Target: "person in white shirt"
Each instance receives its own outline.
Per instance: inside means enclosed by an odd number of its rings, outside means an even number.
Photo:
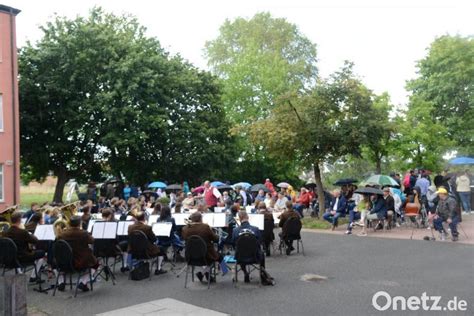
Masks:
[[[466,171],[462,174],[457,176],[456,179],[456,183],[457,191],[459,195],[464,213],[462,214],[469,215],[471,212],[471,205],[470,201],[471,199],[470,184],[470,180],[468,172],[468,170],[464,170]]]
[[[274,206],[276,212],[282,212],[286,210],[286,203],[288,200],[284,195],[283,191],[278,193],[278,198]]]

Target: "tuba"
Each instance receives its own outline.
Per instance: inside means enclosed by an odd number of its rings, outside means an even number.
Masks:
[[[11,217],[13,213],[17,210],[18,206],[19,205],[14,205],[7,208],[1,213],[0,213],[6,220],[10,225],[11,223]]]
[[[77,208],[77,203],[72,203],[65,205],[60,208],[60,212],[62,216],[62,219],[69,223],[70,219],[77,214],[78,206]]]
[[[68,227],[68,224],[66,220],[62,219],[59,219],[54,222],[53,227],[55,234],[56,238],[57,237]]]

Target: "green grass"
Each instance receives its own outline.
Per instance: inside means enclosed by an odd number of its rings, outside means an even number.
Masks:
[[[314,218],[310,217],[305,217],[302,219],[303,227],[303,228],[310,229],[327,229],[331,228],[331,224],[321,218],[321,219]],[[348,223],[348,220],[345,218],[340,218],[338,224],[340,225],[344,225]]]

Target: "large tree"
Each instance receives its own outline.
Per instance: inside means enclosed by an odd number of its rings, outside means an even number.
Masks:
[[[321,168],[325,162],[333,162],[349,154],[360,155],[361,145],[366,142],[368,123],[371,117],[372,103],[372,93],[352,74],[352,64],[346,64],[342,70],[332,75],[329,80],[321,80],[311,92],[300,95],[289,95],[280,99],[278,104],[267,119],[261,120],[252,125],[252,137],[256,142],[265,144],[272,155],[286,159],[298,161],[301,167],[312,168],[314,172],[320,206],[324,204],[323,186],[321,176]]]
[[[316,64],[316,46],[300,32],[295,24],[289,23],[285,18],[274,18],[268,13],[258,13],[250,19],[238,18],[231,21],[227,20],[220,28],[218,37],[206,43],[205,52],[211,70],[223,80],[223,104],[232,123],[234,135],[238,138],[238,149],[239,155],[236,162],[232,166],[233,171],[229,176],[240,181],[244,180],[258,182],[269,176],[276,180],[297,181],[297,175],[296,165],[290,161],[269,156],[265,145],[256,146],[248,140],[248,126],[255,120],[266,118],[273,108],[278,97],[291,91],[300,91],[312,87],[316,80],[317,71]]]
[[[427,56],[418,63],[418,78],[408,83],[408,89],[421,98],[432,103],[432,109],[431,118],[447,128],[447,136],[456,142],[456,149],[467,154],[474,154],[474,40],[472,36],[467,37],[446,35],[438,38],[431,44]]]
[[[145,37],[145,29],[139,25],[135,18],[128,16],[117,16],[103,12],[100,8],[94,8],[87,18],[78,17],[72,20],[57,17],[42,28],[44,35],[35,45],[28,43],[20,52],[21,152],[22,165],[32,179],[41,179],[51,170],[59,178],[53,200],[61,201],[64,186],[68,179],[75,178],[79,180],[98,179],[101,174],[112,174],[140,184],[157,177],[173,180],[196,180],[206,172],[225,163],[229,156],[226,144],[230,140],[225,115],[220,103],[220,89],[214,77],[207,73],[199,71],[177,57],[171,57],[161,48],[157,39]]]

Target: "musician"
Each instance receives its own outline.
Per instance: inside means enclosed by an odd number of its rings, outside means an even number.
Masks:
[[[81,230],[81,217],[77,216],[73,216],[69,222],[69,227],[56,237],[60,240],[64,240],[68,242],[72,249],[73,255],[73,264],[75,268],[79,270],[84,269],[92,268],[92,273],[94,274],[99,265],[97,260],[89,246],[89,245],[94,243],[93,237],[85,230]],[[87,284],[89,280],[89,275],[86,274],[81,277],[78,288],[84,292],[89,291]],[[64,291],[65,287],[64,280],[60,275],[58,290]]]
[[[268,210],[265,202],[260,202],[258,205],[258,214],[263,214],[264,216],[264,232],[262,237],[265,251],[267,256],[271,255],[270,254],[270,246],[272,242],[275,238],[273,231],[274,227],[274,219],[271,211]]]
[[[202,216],[201,212],[196,212],[191,214],[189,218],[191,222],[183,228],[182,233],[183,239],[186,240],[191,236],[196,235],[202,238],[206,242],[207,248],[207,253],[206,257],[208,262],[216,261],[218,262],[222,261],[222,259],[214,247],[213,243],[218,242],[219,238],[213,231],[208,224],[204,224],[202,221]],[[204,276],[205,275],[208,280],[210,276],[207,270],[204,274],[200,272],[196,273],[196,275],[201,282]],[[215,278],[211,277],[210,281],[215,283]]]
[[[287,201],[286,204],[286,211],[281,214],[279,218],[280,218],[279,227],[282,227],[282,231],[280,234],[281,237],[284,241],[287,246],[286,253],[289,256],[294,249],[294,248],[291,241],[286,238],[287,236],[287,232],[285,224],[290,218],[296,218],[300,219],[300,215],[293,209],[293,205],[291,201]]]
[[[191,192],[189,192],[188,191],[187,196],[183,201],[183,208],[186,209],[190,209],[194,208],[195,202],[194,198]]]
[[[262,237],[258,227],[250,225],[249,221],[249,217],[246,211],[242,210],[243,211],[239,211],[238,215],[241,225],[233,229],[232,240],[234,245],[241,234],[248,232],[254,234],[256,238],[258,243],[257,252],[257,258],[260,262],[260,266],[265,269],[265,257],[261,249]],[[249,284],[250,280],[250,276],[246,268],[246,264],[241,264],[242,271],[244,272],[244,282]],[[265,206],[264,202],[262,206]]]
[[[180,239],[176,234],[177,230],[177,226],[176,225],[175,220],[171,215],[171,211],[169,206],[166,205],[162,207],[160,215],[157,221],[158,223],[162,222],[167,222],[172,224],[172,228],[170,233],[170,237],[162,236],[157,237],[159,245],[166,248],[172,245],[175,249],[177,258],[181,260],[183,259],[180,253],[184,247],[183,243]]]
[[[127,250],[128,246],[128,241],[126,240],[119,240],[114,243],[116,249],[118,250],[116,254],[118,255],[121,254],[122,256],[122,263],[121,272],[123,273],[129,271],[128,262],[127,263],[128,254]],[[117,221],[114,216],[113,209],[109,208],[106,208],[102,210],[102,218],[104,221],[111,222],[117,222]],[[119,236],[122,237],[124,236]]]
[[[204,186],[205,190],[204,191],[204,197],[205,203],[212,213],[213,212],[215,207],[220,203],[218,202],[223,203],[222,195],[218,190],[217,188],[211,185],[209,181],[205,181]]]
[[[43,250],[32,250],[31,245],[36,245],[38,241],[37,237],[31,234],[25,229],[21,228],[22,224],[21,220],[24,215],[20,212],[17,211],[12,214],[11,219],[11,227],[2,235],[6,238],[9,238],[13,240],[17,247],[17,259],[21,264],[26,263],[34,263],[36,260],[36,271],[40,271],[41,265],[42,267],[44,261],[45,251]],[[32,271],[29,282],[35,282],[39,281],[39,277],[35,275],[35,271]]]
[[[157,239],[152,230],[152,227],[146,224],[146,217],[144,212],[137,212],[136,215],[136,222],[128,227],[128,233],[129,237],[134,231],[140,231],[144,233],[148,239],[148,243],[146,252],[149,257],[154,257],[158,256],[158,267],[156,271],[155,270],[155,275],[165,274],[167,271],[160,268],[164,258],[164,251],[159,247],[155,244]],[[129,253],[131,249],[129,244],[128,249]]]
[[[36,213],[37,212],[39,208],[39,204],[35,202],[31,203],[31,209],[24,213],[23,218],[27,219],[26,220],[26,223],[28,223],[32,215]]]
[[[41,224],[43,220],[43,217],[41,212],[37,212],[39,213],[34,213],[30,218],[27,224],[25,224],[25,229],[32,234],[33,234],[36,229],[37,225]]]

